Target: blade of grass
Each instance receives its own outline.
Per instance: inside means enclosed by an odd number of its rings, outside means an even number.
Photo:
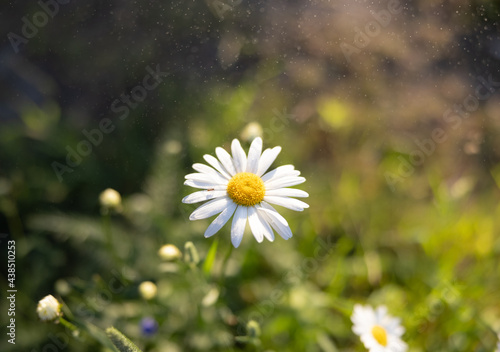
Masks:
[[[218,239],[215,239],[210,247],[205,259],[203,266],[203,271],[205,275],[209,276],[213,267],[215,260],[217,251],[218,243]]]

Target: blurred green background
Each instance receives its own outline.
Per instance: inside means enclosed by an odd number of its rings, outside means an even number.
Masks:
[[[354,303],[387,305],[391,314],[402,318],[410,351],[493,351],[500,328],[499,234],[500,137],[500,66],[499,3],[495,1],[273,1],[208,0],[155,2],[112,1],[3,3],[0,17],[3,39],[0,49],[0,201],[2,296],[7,290],[7,240],[16,240],[17,335],[15,347],[0,339],[1,351],[107,351],[101,329],[114,325],[145,351],[365,351],[364,347],[351,330],[350,314]],[[229,258],[225,274],[221,272],[230,243],[228,224],[210,240],[202,237],[209,220],[190,222],[187,217],[196,206],[181,204],[181,198],[194,190],[183,186],[184,175],[192,172],[191,165],[220,145],[228,149],[232,138],[240,138],[246,151],[252,137],[247,124],[259,123],[266,148],[280,145],[283,149],[274,165],[293,164],[308,181],[300,187],[308,192],[310,208],[301,213],[279,209],[289,222],[295,237],[257,244],[250,232]],[[64,303],[64,315],[83,329],[79,336],[70,336],[62,326],[38,321],[36,303],[50,293]],[[182,261],[165,262],[156,254],[161,246],[170,242],[184,251],[185,242],[192,240],[202,261],[193,268]],[[118,190],[124,199],[121,211],[102,216],[98,196],[106,187]],[[245,325],[252,318],[262,327],[259,343],[245,342]],[[149,301],[141,297],[138,288],[142,281],[153,281],[158,287],[158,295]],[[148,337],[141,329],[142,318],[154,317],[159,329]],[[1,324],[7,326],[7,301],[2,300]],[[106,233],[112,233],[112,250],[107,244]]]

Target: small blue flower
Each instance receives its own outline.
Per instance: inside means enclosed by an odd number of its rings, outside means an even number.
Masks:
[[[148,337],[153,335],[157,332],[158,328],[158,323],[154,318],[150,317],[146,317],[142,319],[140,323],[141,331],[144,336],[148,336]]]

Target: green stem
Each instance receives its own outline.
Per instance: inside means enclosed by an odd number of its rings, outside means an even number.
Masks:
[[[107,212],[102,215],[102,224],[104,235],[106,240],[106,244],[108,252],[110,253],[113,259],[114,263],[118,265],[122,263],[117,253],[113,244],[112,232],[111,227],[111,216],[108,210]]]
[[[63,317],[59,317],[59,322],[64,326],[73,332],[78,331],[78,328],[73,324],[63,318]]]

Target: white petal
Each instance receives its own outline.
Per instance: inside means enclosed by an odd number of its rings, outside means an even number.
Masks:
[[[191,194],[187,196],[182,199],[182,202],[187,204],[191,204],[216,198],[221,197],[226,195],[227,193],[225,190],[221,191],[212,191],[204,190],[202,191],[198,191]]]
[[[240,144],[240,142],[236,139],[234,139],[231,146],[233,161],[235,168],[238,173],[247,171],[246,170],[246,155]]]
[[[216,171],[216,170],[209,166],[201,163],[196,163],[192,165],[193,169],[201,173],[209,174],[213,174],[215,173],[220,175],[220,173]]]
[[[277,196],[296,197],[308,197],[309,195],[308,193],[302,190],[297,189],[293,188],[277,188],[279,189],[266,190],[265,196]]]
[[[284,165],[276,168],[271,171],[270,171],[261,177],[264,182],[274,179],[274,178],[292,176],[296,176],[300,175],[300,171],[296,170],[295,170],[293,165]]]
[[[271,225],[271,226],[280,236],[286,240],[287,240],[292,237],[292,235],[291,231],[288,226],[286,226],[280,223],[270,215],[269,210],[260,208],[259,211],[259,215],[263,217],[267,223]]]
[[[266,190],[270,190],[280,188],[294,186],[300,184],[306,181],[305,177],[289,176],[287,177],[277,178],[270,181],[265,182],[265,188]]]
[[[282,148],[278,146],[271,149],[267,149],[263,152],[261,157],[259,163],[258,169],[256,173],[258,176],[262,176],[268,169],[274,161],[280,152]]]
[[[309,205],[306,203],[297,199],[285,197],[271,196],[265,196],[263,201],[277,205],[285,207],[292,210],[298,211],[302,211],[306,208],[309,208]]]
[[[246,168],[246,172],[254,173],[254,175],[257,171],[259,164],[260,157],[262,152],[262,145],[263,143],[261,137],[256,137],[251,144],[248,154],[248,156]]]
[[[210,155],[206,154],[203,157],[208,163],[218,171],[225,177],[230,180],[231,176],[228,172],[216,158]]]
[[[199,163],[195,163],[192,168],[201,173],[212,175],[222,179],[230,179],[223,174],[211,167],[204,164]]]
[[[275,237],[274,238],[274,233],[271,227],[264,216],[257,211],[256,212],[257,216],[265,230],[264,235],[270,242],[273,242]]]
[[[240,244],[242,240],[246,224],[247,218],[247,207],[243,206],[238,206],[234,215],[232,223],[231,234],[231,242],[236,249]]]
[[[199,207],[190,215],[189,220],[197,220],[207,218],[221,212],[232,203],[232,200],[225,196],[225,197],[214,199],[204,204]]]
[[[211,175],[203,173],[193,173],[185,176],[186,179],[189,180],[197,181],[207,183],[211,183],[221,185],[227,185],[228,181],[228,180],[221,177],[219,177],[215,175]]]
[[[216,152],[217,156],[224,167],[228,172],[233,177],[236,173],[231,156],[230,155],[226,150],[220,147],[216,147]]]
[[[259,215],[262,215],[272,227],[280,236],[286,240],[292,237],[293,235],[289,226],[286,220],[271,206],[265,202],[261,202],[259,208],[258,206]]]
[[[264,238],[264,234],[265,230],[257,214],[257,211],[255,207],[248,207],[248,220],[250,227],[251,230],[256,240],[260,243],[262,242]]]
[[[192,180],[187,180],[184,182],[184,186],[185,185],[196,188],[216,190],[215,191],[225,190],[227,189],[227,185],[222,185],[211,182],[204,182]]]
[[[213,235],[217,232],[223,227],[233,214],[237,206],[233,201],[227,208],[222,211],[220,215],[216,218],[214,220],[208,227],[205,232],[204,237],[208,238],[209,237]]]

